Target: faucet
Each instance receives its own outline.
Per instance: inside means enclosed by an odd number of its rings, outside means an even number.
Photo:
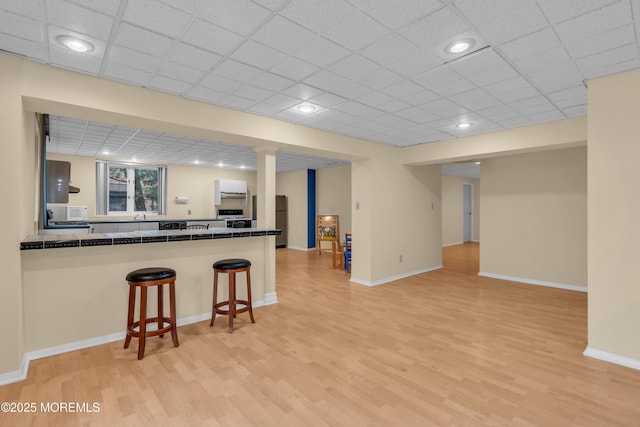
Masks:
[[[134,221],[137,220],[138,216],[142,214],[139,213],[136,213],[133,218]],[[144,221],[145,219],[146,221],[146,213],[142,213]]]

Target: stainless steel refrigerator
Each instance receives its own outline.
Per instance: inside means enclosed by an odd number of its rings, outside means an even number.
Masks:
[[[276,228],[282,230],[281,234],[276,236],[276,248],[286,248],[288,240],[287,236],[288,232],[287,205],[287,196],[281,195],[276,195],[276,201],[275,206],[276,212]],[[252,214],[253,219],[257,219],[257,210],[256,197],[255,194],[252,198]]]

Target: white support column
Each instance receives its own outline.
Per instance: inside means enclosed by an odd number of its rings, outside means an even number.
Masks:
[[[257,228],[275,228],[275,207],[276,185],[276,154],[277,148],[266,146],[254,148],[257,154],[257,195],[256,199],[257,207]],[[265,291],[265,304],[277,303],[275,284],[275,236],[267,236],[265,239],[265,246],[264,250],[265,258],[265,281],[264,285]]]

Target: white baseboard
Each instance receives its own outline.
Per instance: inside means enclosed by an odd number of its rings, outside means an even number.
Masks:
[[[442,247],[446,247],[460,245],[464,244],[464,242],[457,242],[453,243],[443,244]]]
[[[443,268],[444,266],[440,265],[405,273],[398,275],[389,277],[382,279],[377,280],[372,282],[366,281],[352,277],[350,279],[351,282],[362,285],[371,287],[381,285],[390,282],[413,276],[419,274],[436,270]]]
[[[26,380],[30,361],[86,348],[100,345],[116,341],[124,340],[125,336],[125,331],[115,333],[43,349],[33,351],[25,353],[19,370],[6,373],[0,375],[0,386]],[[183,326],[211,319],[211,312],[208,312],[179,319],[177,319],[177,326]],[[277,304],[277,294],[274,292],[265,295],[263,300],[254,301],[252,305],[253,308],[269,305]]]
[[[278,303],[276,291],[271,293],[267,293],[264,295],[264,299],[262,302],[261,306],[265,306],[269,305],[276,304]],[[255,303],[253,306],[256,307]]]
[[[528,284],[542,286],[557,288],[575,291],[584,292],[588,292],[588,288],[586,286],[582,286],[566,284],[524,278],[484,272],[479,272],[478,276],[493,278],[503,280],[518,282]]]
[[[315,246],[314,248],[307,248],[291,246],[287,246],[287,249],[290,249],[295,250],[308,252],[309,251],[314,251],[316,250]]]
[[[638,360],[594,349],[587,346],[582,354],[585,356],[604,361],[623,366],[636,370],[640,370],[640,360]]]

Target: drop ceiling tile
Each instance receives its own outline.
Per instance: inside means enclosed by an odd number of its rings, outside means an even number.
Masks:
[[[282,15],[317,33],[324,34],[332,27],[348,16],[357,12],[355,8],[343,0],[296,0],[288,4],[280,13]]]
[[[287,57],[278,64],[270,69],[273,73],[298,81],[303,80],[320,69],[320,68],[300,59],[292,57]]]
[[[522,126],[531,125],[532,123],[530,119],[525,117],[517,117],[519,118],[508,119],[500,121],[498,124],[508,129],[517,127]]]
[[[522,37],[499,46],[499,50],[504,53],[506,57],[512,61],[515,61],[541,53],[552,49],[561,47],[561,43],[554,31],[550,28],[546,28],[536,32]]]
[[[380,89],[391,85],[400,81],[404,79],[404,77],[398,74],[384,68],[381,68],[377,70],[358,79],[359,82],[373,89]]]
[[[545,15],[552,24],[560,23],[587,13],[604,7],[619,0],[565,0],[561,1],[555,0],[538,0],[539,5]]]
[[[340,45],[352,50],[357,50],[383,37],[389,30],[382,25],[363,13],[358,12],[348,15],[331,27],[325,36]]]
[[[331,91],[341,85],[346,84],[350,84],[350,81],[332,72],[326,70],[322,70],[306,79],[305,79],[304,83],[308,85],[319,89],[323,91]]]
[[[372,89],[359,83],[351,81],[346,81],[341,84],[335,88],[334,92],[338,95],[343,97],[352,99],[360,97],[368,93],[372,92]]]
[[[247,35],[252,32],[270,16],[270,11],[252,2],[247,1],[227,0],[217,0],[212,2],[204,2],[199,14],[201,18],[219,26],[239,34]]]
[[[0,10],[4,10],[20,15],[28,17],[35,17],[40,15],[41,11],[40,7],[42,3],[38,0],[4,0],[0,5]]]
[[[158,71],[158,75],[179,81],[189,83],[189,85],[194,84],[200,80],[205,75],[202,71],[173,62],[168,61],[163,63]]]
[[[636,43],[635,30],[633,25],[627,25],[582,40],[568,43],[565,46],[572,58],[580,58],[620,47],[629,44]]]
[[[515,67],[523,73],[529,74],[539,70],[542,70],[557,66],[571,61],[571,57],[567,53],[565,47],[560,47],[549,50],[515,61],[514,62]]]
[[[386,87],[380,90],[382,92],[390,96],[397,98],[401,98],[415,94],[420,93],[424,91],[423,87],[409,80],[404,80]]]
[[[219,104],[228,94],[223,92],[218,91],[208,88],[201,86],[193,88],[185,95],[189,98],[194,99],[200,101],[211,103],[215,105]]]
[[[584,73],[586,79],[591,79],[613,74],[640,68],[640,61],[637,57],[628,61],[611,65],[605,66]]]
[[[233,59],[252,66],[262,69],[267,69],[281,62],[286,56],[285,54],[281,52],[261,44],[249,40],[237,49],[231,56]]]
[[[281,91],[291,86],[295,83],[294,81],[277,75],[272,73],[266,72],[262,72],[252,80],[251,85],[275,92]]]
[[[171,47],[173,42],[170,38],[156,34],[147,30],[133,26],[127,23],[122,23],[119,28],[115,41],[117,45],[125,46],[131,49],[149,54],[153,56],[162,57],[166,54]]]
[[[347,101],[347,102],[334,106],[335,110],[341,111],[352,115],[358,117],[376,118],[385,113],[381,111],[355,101]]]
[[[307,100],[315,96],[318,96],[325,92],[314,87],[305,84],[299,83],[289,88],[283,92],[283,94],[302,100]]]
[[[126,3],[123,20],[132,24],[163,35],[174,38],[178,37],[182,32],[191,19],[190,15],[180,10],[155,0],[138,0]]]
[[[375,107],[388,113],[395,113],[399,111],[404,110],[412,105],[395,98],[394,100],[378,105]],[[408,120],[402,115],[397,115],[405,120]]]
[[[8,52],[12,52],[23,56],[41,61],[48,62],[49,58],[48,52],[42,43],[30,41],[0,33],[0,49]]]
[[[289,0],[252,0],[256,3],[259,4],[264,7],[274,11],[280,8],[283,4],[287,2]]]
[[[434,121],[439,119],[440,117],[419,107],[412,106],[412,107],[402,110],[394,112],[397,116],[402,117],[415,123],[421,124]]]
[[[632,12],[628,1],[618,1],[618,2],[559,24],[554,27],[560,39],[565,43],[583,39],[603,33],[624,25],[628,25],[633,23]]]
[[[74,31],[103,40],[108,40],[112,29],[113,21],[111,17],[98,13],[77,5],[60,0],[46,0],[46,5],[48,24]]]
[[[536,123],[565,119],[567,117],[563,113],[557,110],[543,112],[531,114],[528,115],[529,119]]]
[[[393,100],[394,98],[388,95],[377,91],[373,91],[366,94],[362,96],[357,98],[356,101],[368,105],[376,106]]]
[[[576,63],[581,71],[585,74],[589,74],[600,69],[632,61],[638,57],[638,44],[634,43],[628,45],[609,50],[586,57],[576,60]]]
[[[253,105],[250,107],[248,111],[254,113],[265,116],[271,116],[276,114],[282,110],[283,108],[264,102]]]
[[[497,122],[503,120],[515,118],[520,116],[520,114],[516,112],[511,108],[506,105],[503,104],[483,109],[478,110],[478,114],[490,121]]]
[[[458,9],[462,11],[477,29],[478,33],[485,39],[496,45],[511,41],[533,32],[540,30],[548,26],[546,19],[535,3],[528,0],[493,0],[490,8],[485,3],[472,0],[457,0],[455,4]]]
[[[323,37],[317,37],[303,48],[296,53],[295,56],[310,63],[322,68],[332,64],[337,61],[347,56],[351,52],[343,47]]]
[[[388,27],[393,29],[397,29],[415,21],[420,18],[429,14],[442,7],[442,3],[437,0],[407,0],[403,1],[401,6],[394,2],[387,1],[365,0],[349,0],[352,4],[362,11]]]
[[[159,67],[161,62],[161,58],[130,49],[123,46],[113,46],[110,56],[109,64],[119,64],[127,67],[132,68],[150,73],[154,73]]]
[[[191,14],[191,13],[195,13],[202,2],[201,0],[160,0],[161,2],[169,5]],[[119,2],[119,0],[110,0],[112,1]],[[94,1],[102,1],[100,0],[91,0]]]
[[[263,89],[250,85],[243,85],[233,94],[257,102],[265,101],[264,100],[274,95],[274,92]]]
[[[468,113],[468,110],[458,105],[447,99],[441,99],[424,104],[420,107],[427,111],[432,113],[440,117],[453,117],[458,116],[462,114]]]
[[[433,92],[441,96],[446,97],[472,90],[476,88],[474,84],[468,80],[463,78],[459,78],[458,80],[453,81],[442,84],[436,87],[430,87],[429,89]]]
[[[217,26],[201,19],[197,19],[189,28],[183,37],[183,41],[211,52],[222,55],[227,55],[241,43],[242,37],[232,32]]]
[[[363,77],[380,69],[380,65],[360,55],[351,55],[343,59],[328,67],[329,70],[348,79],[356,81]]]
[[[295,105],[300,103],[301,99],[285,95],[281,93],[279,93],[265,100],[263,104],[267,104],[276,107],[277,109],[276,111],[293,107]]]
[[[99,72],[101,65],[101,59],[90,55],[80,55],[77,53],[65,48],[55,46],[51,46],[50,50],[51,60],[52,64],[65,68],[92,74],[96,74]]]
[[[229,59],[216,67],[215,74],[235,81],[249,83],[261,73],[260,69]]]
[[[0,13],[0,33],[6,33],[18,38],[33,42],[43,42],[42,32],[43,33],[42,25],[39,21],[26,17],[6,12]]]
[[[329,108],[347,101],[347,99],[343,97],[335,95],[331,93],[323,93],[323,94],[313,97],[308,100],[311,103],[319,105],[323,107]]]
[[[534,83],[539,85],[553,82],[560,85],[564,82],[572,82],[574,83],[568,87],[576,86],[575,85],[582,81],[582,76],[574,63],[570,61],[561,64],[536,71],[529,74],[529,76]]]
[[[402,97],[403,101],[407,102],[413,105],[420,105],[440,99],[441,97],[433,92],[428,90],[423,90]]]
[[[469,91],[459,94],[451,96],[450,99],[457,104],[471,111],[493,107],[500,104],[500,101],[499,101],[480,88],[476,88]]]
[[[247,109],[256,103],[256,101],[234,95],[229,95],[223,99],[221,103],[223,106],[227,106],[234,109],[243,110]]]
[[[114,62],[110,62],[105,69],[104,76],[109,78],[138,86],[146,86],[149,82],[151,80],[152,74],[144,71],[118,64]]]
[[[118,11],[120,4],[120,0],[69,0],[70,3],[74,3],[80,6],[102,13],[108,15],[115,15]]]
[[[469,29],[469,25],[465,22],[449,8],[442,8],[410,25],[406,28],[399,31],[400,34],[420,47],[426,43],[435,45]]]
[[[270,20],[254,35],[255,39],[260,40],[261,43],[286,53],[291,54],[303,48],[308,43],[316,37],[315,33],[281,16],[275,16]]]
[[[539,96],[540,95],[540,91],[530,85],[525,87],[501,93],[494,94],[495,97],[502,102],[507,103]]]
[[[183,43],[179,43],[174,45],[167,58],[172,61],[186,65],[190,67],[205,71],[210,69],[221,60],[221,56],[205,50]]]

